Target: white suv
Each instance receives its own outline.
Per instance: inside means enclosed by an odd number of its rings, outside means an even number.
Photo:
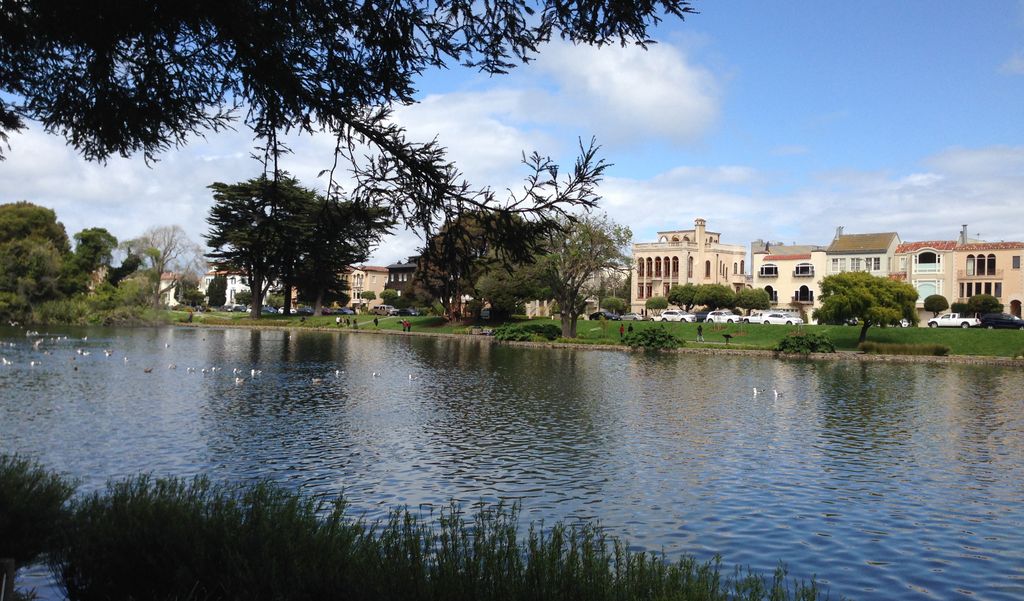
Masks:
[[[695,315],[678,310],[666,310],[661,313],[658,320],[665,322],[671,321],[684,322],[695,322]]]
[[[705,320],[706,322],[723,323],[729,323],[740,322],[742,318],[734,313],[730,310],[717,310],[709,312]]]

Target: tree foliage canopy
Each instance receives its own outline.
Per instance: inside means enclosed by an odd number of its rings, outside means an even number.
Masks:
[[[667,298],[669,303],[688,311],[694,306],[694,298],[697,288],[694,284],[689,283],[682,285],[673,285],[670,289]]]
[[[730,308],[736,306],[736,295],[734,291],[727,286],[719,284],[703,284],[696,287],[694,292],[693,303],[705,307],[709,310],[713,310],[725,308]]]
[[[767,292],[763,289],[745,288],[736,294],[736,299],[735,303],[737,307],[747,310],[748,312],[752,310],[767,310],[771,308],[771,300]]]
[[[923,304],[923,308],[927,311],[932,312],[934,317],[938,317],[939,313],[949,308],[949,301],[943,296],[936,293],[925,298]]]
[[[981,315],[992,313],[1001,313],[1004,308],[1003,304],[994,296],[986,294],[978,294],[971,297],[968,301],[968,309],[970,313]]]
[[[882,277],[874,276],[865,272],[846,272],[825,277],[821,282],[821,307],[814,311],[814,318],[820,322],[831,323],[840,323],[851,318],[856,318],[861,322],[860,342],[864,342],[869,327],[873,325],[884,327],[904,319],[913,323],[917,323],[916,301],[919,295],[912,285]]]

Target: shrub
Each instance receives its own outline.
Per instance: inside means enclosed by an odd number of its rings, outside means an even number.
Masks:
[[[794,354],[825,353],[835,353],[835,347],[832,341],[826,334],[818,332],[802,332],[790,334],[782,339],[775,348],[775,351],[783,353]]]
[[[502,341],[528,341],[533,340],[533,334],[525,330],[520,325],[504,325],[493,330],[494,339]]]
[[[18,566],[32,563],[42,555],[53,551],[58,536],[65,528],[69,518],[68,503],[75,490],[75,485],[58,474],[46,470],[36,463],[19,456],[0,455],[0,558],[13,558]]]
[[[866,341],[859,344],[858,349],[867,354],[910,355],[937,356],[947,356],[951,350],[949,346],[938,344],[917,344],[885,343]]]
[[[561,327],[559,323],[555,323],[549,320],[544,321],[535,321],[517,324],[519,327],[528,332],[545,338],[548,340],[554,340],[562,335]]]
[[[666,329],[662,324],[658,326],[644,329],[639,329],[626,335],[623,340],[623,343],[633,348],[640,347],[647,349],[662,349],[677,348],[683,345],[682,341]]]
[[[32,316],[33,323],[48,324],[60,324],[83,325],[87,323],[89,318],[93,313],[88,302],[83,297],[75,297],[67,299],[53,300],[39,304],[33,309]]]
[[[643,599],[731,599],[735,591],[748,600],[814,600],[820,596],[815,582],[790,584],[781,568],[770,578],[737,572],[733,579],[722,576],[718,559],[702,564],[688,556],[669,564],[661,554],[634,552],[599,526],[586,523],[539,528],[532,525],[521,535],[517,506],[484,506],[469,515],[453,504],[426,519],[398,509],[385,520],[370,524],[346,519],[343,500],[315,502],[265,483],[242,489],[212,485],[206,480],[160,480],[143,477],[109,485],[107,491],[90,496],[78,506],[66,549],[55,565],[71,599],[382,599],[467,601],[481,599],[572,599],[636,601]]]
[[[20,321],[25,319],[31,315],[31,309],[29,305],[23,297],[13,292],[6,292],[0,291],[0,320],[5,323],[9,321]]]

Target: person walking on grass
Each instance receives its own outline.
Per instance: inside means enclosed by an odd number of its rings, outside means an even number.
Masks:
[[[379,322],[378,317],[375,316],[373,320],[374,327],[377,328],[378,328]]]
[[[624,324],[620,324],[619,330],[620,340],[624,338],[625,328]]]
[[[701,324],[699,324],[697,328],[697,342],[704,342],[703,332],[703,328]]]

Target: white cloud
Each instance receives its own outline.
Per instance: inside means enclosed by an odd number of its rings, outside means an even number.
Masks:
[[[1024,53],[1017,49],[1000,67],[1000,71],[1007,74],[1024,74]]]
[[[557,88],[554,99],[538,97],[544,104],[531,107],[535,111],[546,111],[560,120],[590,128],[603,141],[616,143],[653,138],[686,144],[697,142],[717,121],[720,109],[720,83],[712,72],[692,63],[680,48],[667,43],[652,45],[647,50],[634,46],[608,46],[601,48],[555,42],[545,48],[532,68],[550,77]]]
[[[949,149],[922,161],[930,171],[904,174],[850,170],[825,174],[794,192],[773,192],[771,176],[746,167],[699,168],[680,167],[648,180],[613,178],[602,188],[607,200],[604,207],[614,219],[632,227],[636,242],[654,241],[656,231],[692,227],[694,217],[704,217],[710,229],[723,233],[723,242],[744,245],[758,238],[810,244],[828,244],[837,226],[843,225],[848,233],[897,231],[903,240],[955,239],[962,223],[969,223],[969,230],[988,240],[1024,240],[1024,231],[1017,216],[1024,201],[1024,147],[992,147],[973,149]]]

